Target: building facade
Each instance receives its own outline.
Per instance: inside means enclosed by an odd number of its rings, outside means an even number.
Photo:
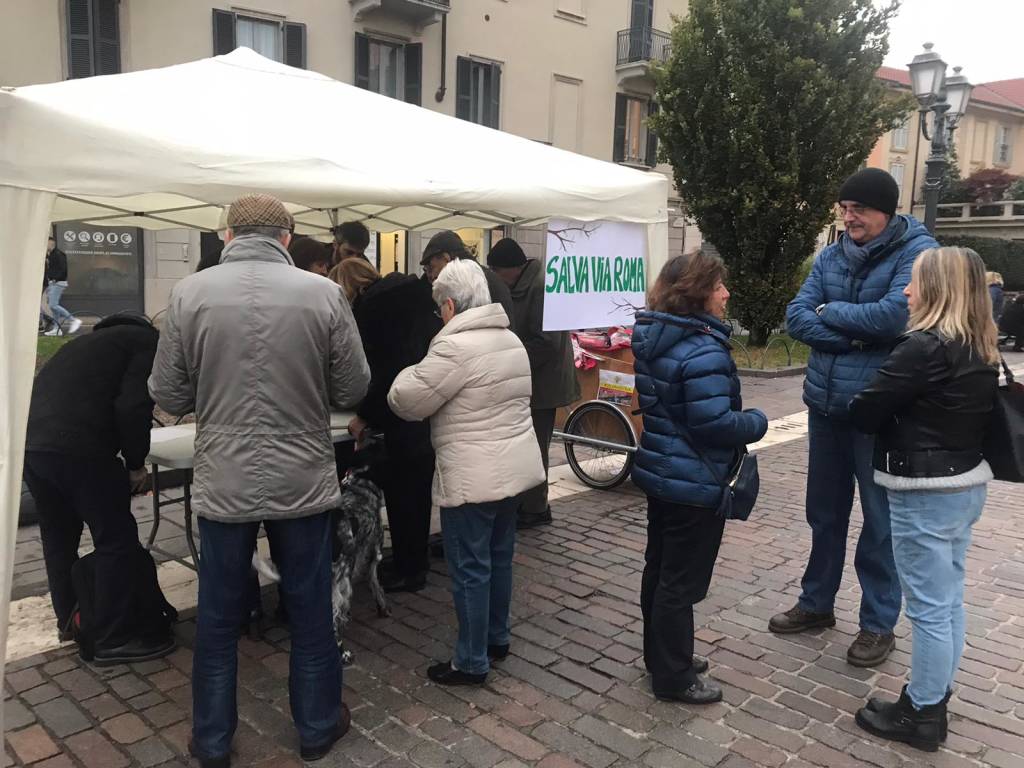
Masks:
[[[227,0],[3,0],[4,23],[0,27],[0,85],[15,86],[162,67],[224,53],[243,45],[282,63],[315,70],[336,79],[430,109],[592,157],[669,174],[667,166],[656,167],[656,142],[647,129],[647,117],[654,110],[651,62],[667,58],[672,15],[686,15],[687,0],[246,0],[236,5]],[[163,307],[173,283],[193,270],[203,250],[215,242],[189,229],[142,233],[139,269],[144,292],[141,308],[153,315]],[[431,232],[380,232],[375,255],[382,270],[416,271],[422,243]],[[686,232],[678,199],[670,201],[670,254],[683,249]],[[316,119],[316,105],[289,104],[287,94],[265,96],[296,113],[296,120]],[[537,231],[513,231],[533,256],[542,255],[543,235]],[[466,240],[482,254],[499,232],[463,231]],[[352,115],[353,120],[374,120],[374,114]],[[196,121],[217,120],[215,115],[194,115]]]

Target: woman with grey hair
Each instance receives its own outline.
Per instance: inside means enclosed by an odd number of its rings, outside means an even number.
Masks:
[[[520,340],[508,329],[509,319],[500,304],[492,303],[482,267],[469,260],[455,260],[446,265],[432,286],[444,325],[421,362],[400,372],[387,397],[393,412],[405,420],[430,419],[432,442],[437,456],[432,499],[440,508],[443,539],[459,629],[454,658],[428,668],[429,679],[444,685],[479,685],[485,682],[491,661],[503,660],[509,652],[511,577],[518,495],[543,481],[544,472],[530,414],[531,378],[528,356]]]

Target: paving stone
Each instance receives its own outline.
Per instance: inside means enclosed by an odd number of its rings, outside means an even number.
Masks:
[[[36,718],[34,714],[18,700],[12,697],[4,702],[3,711],[3,726],[5,730],[9,732],[18,730],[35,722]]]
[[[27,728],[6,734],[6,738],[18,759],[25,763],[32,763],[58,754],[60,750],[43,728],[39,725],[34,725]]]
[[[573,729],[598,744],[620,755],[630,759],[635,759],[642,755],[650,746],[646,740],[630,735],[616,725],[598,719],[592,716],[585,716],[572,725]]]
[[[41,762],[34,764],[32,768],[76,768],[68,755],[61,754],[50,758]]]
[[[537,726],[530,735],[555,751],[572,755],[575,759],[592,768],[606,768],[616,762],[617,756],[608,750],[594,744],[588,740],[557,723],[549,721]]]
[[[139,716],[133,713],[127,713],[107,720],[101,725],[114,741],[120,744],[133,744],[142,740],[151,735],[152,731]]]
[[[92,724],[86,715],[69,699],[56,699],[40,705],[34,708],[35,713],[48,729],[52,733],[60,739],[70,735],[90,728]]]
[[[148,768],[165,763],[175,756],[171,749],[161,740],[156,735],[129,746],[128,751],[141,768]]]
[[[62,692],[57,686],[51,683],[46,683],[24,692],[21,697],[28,705],[34,706],[61,696]]]
[[[91,730],[69,737],[65,743],[68,751],[72,754],[88,768],[121,768],[130,764],[129,758],[118,750],[103,734],[96,730]]]

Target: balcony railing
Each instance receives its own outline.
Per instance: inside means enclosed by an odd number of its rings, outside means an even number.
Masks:
[[[976,223],[989,222],[1005,222],[1024,223],[1024,200],[1018,201],[998,201],[991,203],[956,203],[938,204],[937,209],[937,218],[944,221],[951,221]],[[915,214],[920,210],[923,216],[924,207],[919,205],[915,207]]]
[[[639,27],[620,30],[617,34],[617,66],[641,62],[663,62],[667,60],[670,52],[671,37],[668,33],[655,29]]]
[[[440,20],[443,14],[447,14],[450,10],[450,0],[349,0],[354,11],[356,20],[361,20],[369,13],[379,11],[409,20],[418,25],[430,24]]]

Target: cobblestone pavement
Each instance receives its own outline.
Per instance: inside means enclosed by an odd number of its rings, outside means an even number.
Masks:
[[[600,768],[612,766],[848,768],[854,766],[955,768],[981,765],[1022,768],[1024,759],[1024,489],[993,483],[985,514],[977,526],[967,565],[968,638],[945,747],[934,756],[881,742],[858,731],[851,715],[871,691],[895,698],[909,663],[908,625],[901,621],[897,651],[875,671],[847,666],[844,652],[854,636],[859,595],[850,556],[835,629],[782,639],[766,632],[768,616],[793,603],[810,541],[802,510],[807,441],[801,439],[762,451],[762,501],[750,522],[729,524],[709,596],[698,608],[698,652],[709,656],[712,676],[724,684],[725,702],[700,709],[658,702],[651,697],[641,660],[641,620],[637,601],[645,540],[644,500],[633,492],[585,492],[555,500],[555,524],[520,534],[516,559],[512,653],[479,689],[445,689],[428,683],[423,672],[430,661],[450,657],[455,621],[442,563],[436,561],[426,590],[393,598],[391,618],[378,619],[361,587],[348,641],[357,658],[345,674],[345,699],[353,709],[353,730],[320,766],[360,766]],[[82,665],[68,647],[10,663],[5,681],[6,765],[105,768],[184,765],[189,730],[192,611],[176,628],[182,647],[168,660],[101,670]],[[288,634],[283,627],[269,626],[260,641],[241,640],[236,765],[287,768],[300,765],[287,699]]]

